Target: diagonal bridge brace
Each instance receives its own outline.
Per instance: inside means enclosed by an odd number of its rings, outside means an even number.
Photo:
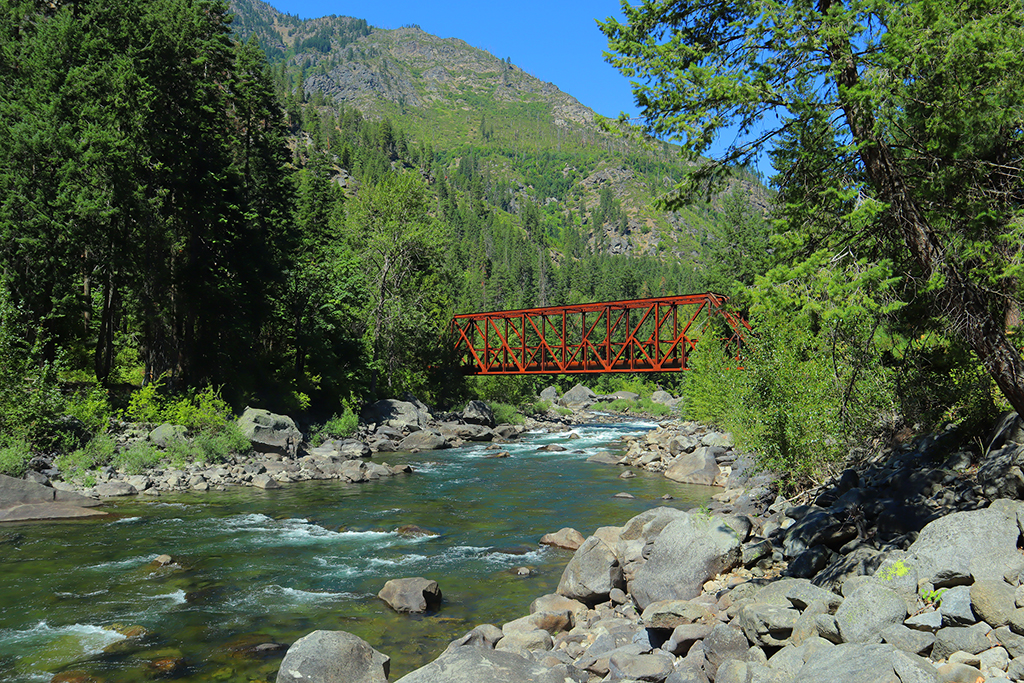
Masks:
[[[731,335],[722,338],[737,361],[750,326],[742,317],[726,309],[726,297],[712,293],[456,315],[452,320],[456,351],[467,374],[485,375],[508,374],[567,374],[613,372],[661,372],[686,370],[688,357],[702,336],[711,332],[714,323],[720,316]]]

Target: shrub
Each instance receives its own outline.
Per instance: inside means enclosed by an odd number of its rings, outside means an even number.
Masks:
[[[164,405],[160,394],[160,390],[164,382],[164,376],[160,377],[132,393],[124,413],[128,421],[152,424],[158,424],[164,422]]]
[[[3,474],[14,477],[19,477],[24,474],[31,456],[29,444],[25,439],[19,438],[11,438],[4,445],[0,446],[0,474]]]
[[[236,424],[229,423],[218,433],[204,431],[197,434],[193,441],[193,451],[197,460],[208,462],[225,462],[231,454],[247,450],[250,444]]]
[[[544,400],[538,400],[528,407],[528,412],[531,414],[546,414],[550,410],[552,406],[551,402]]]
[[[336,414],[324,424],[313,428],[311,440],[315,445],[319,445],[330,439],[336,439],[350,436],[358,430],[359,417],[350,406],[345,406],[341,415]]]
[[[91,469],[109,464],[114,457],[116,448],[115,440],[109,435],[104,433],[95,436],[81,448],[60,456],[56,460],[57,467],[65,473],[74,476]]]
[[[502,403],[492,403],[491,406],[497,424],[523,424],[524,418],[513,405]]]
[[[223,430],[228,423],[232,422],[232,412],[230,406],[220,395],[220,391],[208,386],[191,396],[183,397],[167,405],[160,413],[160,421],[184,426],[191,431],[196,432],[206,430],[217,432]]]
[[[108,428],[112,412],[107,391],[98,385],[93,385],[86,391],[82,391],[68,400],[65,410],[65,414],[77,420],[82,424],[89,434],[94,435],[105,432]]]
[[[114,455],[111,464],[130,475],[142,474],[146,470],[156,466],[164,458],[164,452],[148,441],[140,441],[135,443],[129,448],[121,451]]]

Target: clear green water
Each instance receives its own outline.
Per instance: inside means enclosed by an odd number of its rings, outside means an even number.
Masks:
[[[85,521],[0,526],[0,681],[50,681],[55,673],[81,671],[108,683],[147,680],[159,674],[156,662],[169,659],[179,664],[171,677],[185,681],[274,681],[284,650],[260,657],[244,647],[266,642],[289,643],[315,629],[340,629],[356,633],[393,659],[391,681],[437,657],[449,641],[479,623],[502,623],[527,613],[531,599],[554,590],[571,553],[538,546],[540,535],[570,525],[587,535],[600,525],[620,524],[640,511],[666,503],[659,497],[672,494],[671,505],[686,508],[706,503],[710,489],[675,484],[660,475],[639,474],[635,479],[618,480],[621,469],[584,461],[622,436],[654,425],[631,424],[580,427],[582,439],[569,441],[565,435],[538,435],[509,448],[512,458],[488,459],[483,445],[423,454],[380,454],[375,460],[411,464],[416,473],[364,485],[312,481],[269,491],[249,489],[127,500],[107,507],[113,516]],[[445,599],[439,612],[424,616],[398,615],[375,597],[387,579],[419,575],[438,580]],[[115,623],[145,627],[147,637],[125,640],[105,628]],[[438,533],[434,537],[408,538],[393,531],[409,523]],[[150,562],[165,552],[181,565],[157,569]],[[537,452],[539,445],[561,442],[571,450],[559,453]],[[525,565],[535,570],[530,577],[515,576],[511,570]],[[634,500],[614,498],[622,490],[635,496]]]

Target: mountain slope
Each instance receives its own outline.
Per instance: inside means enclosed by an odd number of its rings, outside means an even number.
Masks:
[[[412,26],[392,30],[369,27],[364,20],[334,16],[305,20],[281,13],[260,0],[233,0],[234,29],[240,38],[256,37],[283,79],[316,107],[356,109],[374,119],[389,119],[414,142],[429,144],[450,172],[467,153],[477,157],[485,183],[507,185],[511,196],[497,207],[519,216],[527,198],[553,215],[578,211],[585,239],[591,247],[612,254],[646,254],[693,259],[717,220],[720,206],[717,201],[667,214],[652,208],[656,198],[670,189],[687,173],[675,147],[656,142],[645,146],[610,134],[597,125],[594,112],[574,98],[512,64],[457,38],[439,38]],[[755,204],[764,205],[764,190],[754,178],[743,183]]]

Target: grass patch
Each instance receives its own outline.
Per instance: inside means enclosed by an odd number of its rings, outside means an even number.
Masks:
[[[358,430],[358,416],[350,407],[346,406],[342,414],[335,414],[332,418],[322,425],[313,427],[310,441],[314,446],[318,446],[329,440],[343,438],[353,435]]]
[[[641,398],[635,401],[626,399],[617,399],[613,401],[595,404],[594,408],[622,414],[647,415],[662,417],[673,415],[676,412],[674,408],[664,404],[654,402],[649,398]]]

